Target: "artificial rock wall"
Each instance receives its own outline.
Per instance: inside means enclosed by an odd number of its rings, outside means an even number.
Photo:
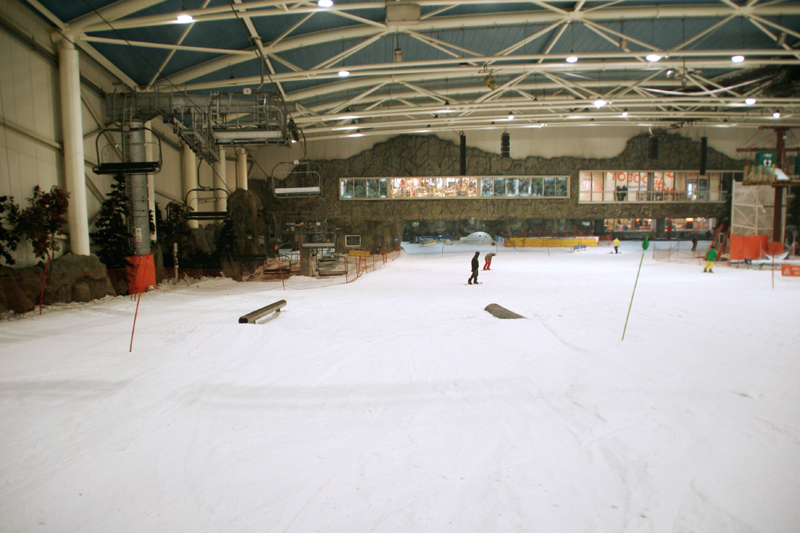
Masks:
[[[393,246],[395,237],[409,237],[406,222],[419,222],[418,234],[445,233],[458,236],[479,230],[501,235],[524,231],[528,233],[585,230],[588,220],[592,229],[599,230],[605,218],[725,217],[731,208],[726,204],[697,202],[669,203],[579,203],[579,171],[584,170],[619,170],[636,171],[659,170],[700,170],[701,143],[673,133],[657,132],[659,140],[658,157],[650,160],[649,135],[645,134],[631,138],[622,152],[614,157],[600,159],[569,157],[511,159],[473,148],[467,148],[467,175],[570,175],[570,197],[565,199],[548,198],[412,200],[339,200],[339,177],[455,176],[460,174],[460,147],[454,143],[431,135],[400,135],[348,159],[316,161],[322,177],[323,196],[304,199],[276,199],[271,193],[271,183],[253,179],[251,189],[259,195],[267,213],[311,213],[336,225],[345,233],[361,234],[366,248],[380,244],[385,249]],[[711,170],[741,170],[742,163],[708,147],[706,169]],[[289,177],[285,186],[301,186]]]

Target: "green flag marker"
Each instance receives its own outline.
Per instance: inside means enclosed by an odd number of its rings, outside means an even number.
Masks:
[[[622,340],[624,340],[625,335],[632,305],[635,294],[636,287],[638,284],[638,280],[642,265],[645,252],[649,246],[649,237],[645,237],[642,246],[643,250],[642,255],[637,273],[636,280],[634,286],[630,304],[622,336]]]

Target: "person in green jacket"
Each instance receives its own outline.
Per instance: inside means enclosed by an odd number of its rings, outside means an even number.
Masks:
[[[703,272],[708,272],[713,273],[713,269],[714,263],[717,257],[717,252],[716,250],[712,245],[707,252],[705,258],[707,262]]]

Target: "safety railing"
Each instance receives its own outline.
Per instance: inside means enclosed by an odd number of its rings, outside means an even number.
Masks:
[[[584,203],[605,202],[609,203],[620,202],[692,202],[726,202],[728,191],[661,191],[629,190],[581,191],[579,195],[579,202]]]

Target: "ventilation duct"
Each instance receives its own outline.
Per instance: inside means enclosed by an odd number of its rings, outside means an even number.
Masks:
[[[702,137],[701,140],[700,166],[699,172],[701,176],[706,174],[707,160],[707,137]]]
[[[466,174],[466,138],[462,131],[460,135],[460,175],[465,176]]]
[[[385,5],[385,22],[388,27],[399,27],[419,24],[421,13],[420,6],[417,4],[402,2],[387,2]]]

